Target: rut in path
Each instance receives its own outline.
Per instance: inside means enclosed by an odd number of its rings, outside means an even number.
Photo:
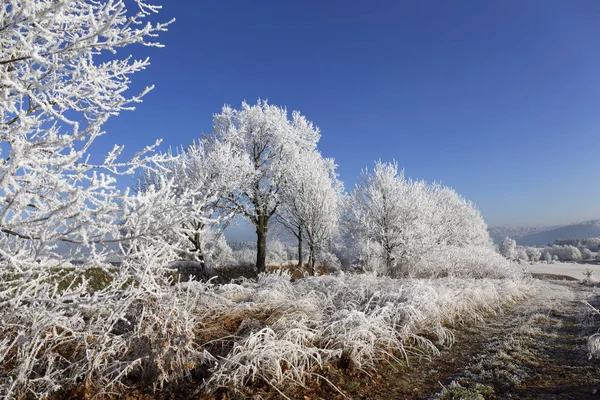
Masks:
[[[446,383],[448,389],[445,398],[485,398],[502,399],[506,398],[521,399],[600,399],[600,360],[588,358],[587,337],[597,332],[600,325],[600,318],[581,300],[586,300],[596,308],[600,307],[600,299],[598,289],[587,287],[575,282],[550,283],[563,300],[558,299],[549,305],[538,304],[539,310],[534,314],[520,327],[504,338],[493,339],[481,353],[472,358],[471,362]],[[457,382],[461,385],[450,388],[452,380]],[[571,299],[564,295],[569,292],[573,295]]]
[[[540,357],[537,367],[527,376],[523,383],[512,391],[512,397],[522,399],[600,399],[600,360],[589,358],[587,350],[587,337],[597,332],[600,327],[600,318],[581,300],[586,300],[596,308],[600,307],[600,297],[589,288],[574,283],[567,285],[573,288],[575,295],[575,300],[565,303],[553,311],[551,315],[552,319],[539,327],[547,334],[538,339],[539,353]]]

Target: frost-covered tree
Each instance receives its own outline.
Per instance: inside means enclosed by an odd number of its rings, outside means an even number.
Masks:
[[[516,242],[512,239],[508,237],[505,237],[498,245],[498,251],[501,255],[510,260],[514,260],[517,258],[516,247]]]
[[[582,260],[586,260],[593,259],[593,254],[591,250],[587,248],[584,247],[580,249],[581,257]]]
[[[563,246],[563,247],[559,253],[559,259],[562,261],[575,261],[580,260],[582,259],[582,255],[580,251],[577,247],[573,246]]]
[[[285,263],[288,259],[288,255],[284,244],[278,240],[270,240],[268,244],[267,260],[268,264],[273,265],[279,265]]]
[[[181,223],[161,232],[163,240],[167,241],[181,258],[197,260],[204,267],[206,246],[212,246],[207,240],[217,239],[222,235],[218,234],[234,214],[218,212],[218,203],[221,198],[239,186],[243,177],[239,172],[241,166],[235,163],[240,160],[232,156],[231,144],[200,140],[193,143],[165,165],[162,171],[147,171],[140,175],[136,186],[141,193],[145,193],[149,190],[168,185],[174,197],[170,201],[177,205],[179,214],[185,213]],[[172,218],[168,213],[158,213],[161,217]]]
[[[9,0],[0,3],[0,278],[0,398],[44,398],[61,396],[78,386],[82,397],[102,396],[121,385],[132,371],[155,382],[157,387],[186,375],[185,366],[202,358],[193,342],[195,317],[175,288],[164,292],[164,276],[158,273],[167,250],[153,240],[154,233],[183,220],[168,184],[139,195],[118,189],[116,176],[136,173],[139,167],[160,169],[165,157],[148,155],[152,146],[143,149],[129,160],[121,161],[122,147],[116,146],[107,156],[96,159],[87,152],[102,133],[102,125],[112,116],[133,108],[151,88],[136,94],[129,91],[131,76],[149,66],[148,59],[136,60],[127,55],[131,44],[158,46],[153,37],[167,26],[148,21],[159,8],[140,0],[125,1]],[[111,252],[121,255],[119,268],[110,268],[106,261]],[[162,211],[172,217],[165,220]]]
[[[529,259],[528,255],[527,254],[526,248],[521,246],[517,246],[516,251],[516,258],[519,262],[524,261],[528,261]]]
[[[256,267],[259,272],[265,271],[267,250],[266,246],[270,219],[276,212],[281,203],[281,191],[287,179],[295,173],[291,162],[298,153],[314,151],[320,136],[320,131],[296,110],[289,119],[287,109],[268,104],[266,101],[260,101],[255,105],[250,105],[244,102],[239,110],[224,105],[221,113],[214,116],[214,122],[212,140],[219,143],[231,145],[232,151],[231,161],[239,165],[239,171],[244,177],[242,185],[223,198],[222,209],[236,212],[248,219],[255,226],[257,237],[257,252]]]
[[[600,251],[600,238],[589,238],[584,241],[584,245],[593,252],[595,252]]]
[[[430,185],[422,181],[413,181],[405,178],[403,173],[398,172],[397,163],[389,164],[377,162],[372,174],[365,171],[354,189],[346,200],[344,216],[345,231],[356,240],[356,245],[359,249],[360,263],[381,273],[396,276],[406,274],[419,273],[419,268],[432,264],[431,260],[439,258],[449,247],[456,248],[481,247],[488,249],[492,247],[486,225],[479,213],[471,204],[451,189],[437,184]]]
[[[333,159],[324,159],[317,150],[299,154],[293,166],[294,173],[289,175],[281,191],[281,203],[277,214],[279,222],[298,239],[298,253],[299,265],[302,265],[303,242],[305,237],[309,248],[308,266],[313,276],[317,250],[323,250],[326,245],[337,231],[340,211],[340,199],[343,189],[343,184],[339,181],[335,172],[335,165]]]
[[[541,249],[533,247],[527,247],[526,249],[526,253],[528,257],[529,261],[531,261],[536,262],[540,260],[540,257],[542,253]]]
[[[152,38],[167,28],[165,24],[153,24],[144,20],[159,9],[140,0],[132,1],[138,10],[130,13],[123,2],[24,0],[4,2],[0,7],[0,136],[1,143],[0,183],[0,256],[15,266],[30,265],[30,260],[71,251],[75,257],[99,251],[97,244],[117,239],[120,234],[114,223],[115,219],[121,219],[136,206],[129,202],[128,194],[117,191],[115,176],[132,173],[147,162],[148,147],[126,162],[117,161],[123,147],[116,146],[101,162],[96,162],[86,153],[94,140],[104,133],[101,127],[108,118],[133,107],[152,87],[147,88],[138,94],[128,94],[131,75],[146,68],[150,60],[135,60],[128,56],[122,58],[117,50],[132,44],[159,46]],[[83,252],[82,247],[96,246]]]
[[[355,238],[366,258],[362,256],[364,264],[369,264],[380,258],[381,266],[366,266],[381,270],[385,273],[391,273],[397,264],[397,256],[402,257],[408,250],[404,249],[407,239],[403,236],[407,232],[405,229],[414,217],[403,210],[403,203],[405,199],[401,182],[405,180],[402,174],[398,174],[397,164],[385,164],[377,161],[373,174],[364,171],[354,189],[346,200],[345,227]],[[370,260],[372,256],[376,259]]]
[[[205,259],[210,268],[229,266],[233,261],[233,252],[226,240],[225,236],[222,231],[214,229],[209,229],[204,234],[204,240],[205,244],[203,250],[206,256]]]
[[[552,256],[550,252],[546,251],[543,251],[541,256],[541,260],[546,262],[550,262],[552,260]]]

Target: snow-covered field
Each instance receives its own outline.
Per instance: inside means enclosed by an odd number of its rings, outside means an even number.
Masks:
[[[536,264],[526,266],[529,271],[533,273],[541,273],[561,275],[565,275],[580,279],[585,278],[584,273],[587,269],[592,271],[592,277],[600,278],[600,265],[588,264],[564,263],[547,264],[543,263],[538,263]]]

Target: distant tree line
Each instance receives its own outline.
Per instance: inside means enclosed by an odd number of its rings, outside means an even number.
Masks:
[[[535,262],[542,261],[548,262],[553,261],[577,261],[594,259],[600,249],[600,238],[570,239],[556,240],[554,244],[541,247],[519,246],[513,239],[506,237],[497,246],[497,250],[501,255],[510,260]]]
[[[565,239],[557,240],[552,244],[556,245],[563,246],[567,245],[574,246],[580,249],[584,248],[588,249],[593,252],[597,252],[600,251],[600,237],[596,237],[594,238]]]

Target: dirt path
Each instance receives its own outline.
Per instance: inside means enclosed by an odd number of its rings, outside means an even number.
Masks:
[[[453,399],[464,398],[469,399],[486,398],[499,399],[600,399],[600,360],[588,358],[587,337],[597,332],[600,325],[600,318],[582,301],[586,300],[595,307],[600,307],[600,297],[597,289],[583,286],[576,282],[552,282],[557,294],[563,289],[562,296],[569,292],[573,295],[571,299],[564,298],[551,304],[538,304],[528,314],[514,319],[522,321],[522,325],[499,332],[499,336],[493,338],[484,346],[483,350],[474,356],[468,364],[457,372],[445,385],[447,389],[442,398]],[[431,393],[428,398],[434,397]]]
[[[600,327],[600,319],[582,300],[587,301],[596,308],[600,307],[600,298],[597,291],[591,288],[572,283],[568,284],[562,283],[572,289],[575,296],[573,301],[563,303],[550,313],[550,319],[546,321],[540,321],[539,328],[543,334],[534,336],[531,346],[535,350],[538,357],[533,367],[529,371],[523,382],[512,390],[507,391],[513,398],[530,399],[600,399],[600,360],[588,358],[587,338],[598,331]]]

